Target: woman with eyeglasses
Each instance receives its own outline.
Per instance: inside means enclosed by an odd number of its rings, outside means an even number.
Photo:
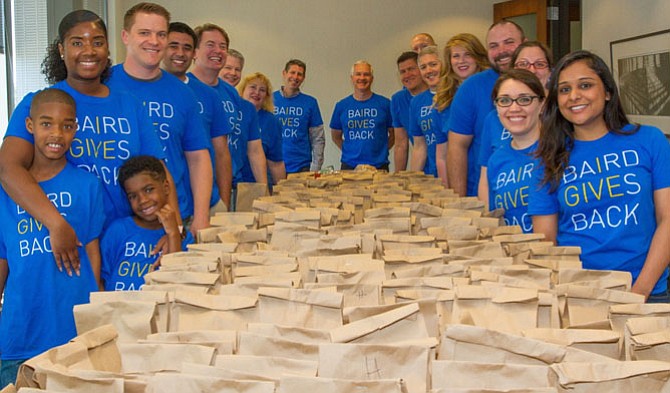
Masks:
[[[508,145],[511,139],[511,134],[503,126],[496,110],[492,110],[485,120],[483,129],[479,155],[479,163],[481,172],[478,193],[480,199],[487,203],[488,199],[487,164],[489,159],[495,150],[504,145]],[[512,57],[512,63],[515,69],[524,69],[529,71],[537,76],[545,90],[546,96],[546,86],[551,72],[552,62],[552,54],[548,47],[544,44],[538,41],[525,41],[517,47]]]
[[[544,233],[547,239],[561,246],[580,246],[583,268],[627,271],[631,273],[633,281],[632,291],[644,295],[648,302],[668,302],[668,263],[670,257],[670,145],[661,131],[651,126],[631,124],[623,110],[614,79],[604,60],[589,51],[577,51],[567,55],[560,60],[550,79],[549,92],[542,117],[542,125],[537,154],[542,163],[534,175],[538,186],[531,192],[529,211],[532,217],[535,232]]]
[[[540,129],[540,114],[545,96],[544,89],[539,79],[532,73],[526,70],[513,69],[501,75],[494,86],[492,97],[496,107],[496,111],[504,127],[511,135],[510,143],[499,148],[491,156],[488,162],[487,180],[489,185],[489,207],[494,208],[505,208],[504,218],[507,225],[519,225],[525,234],[532,232],[532,222],[527,213],[528,199],[532,182],[532,173],[535,160],[532,155],[537,145]]]

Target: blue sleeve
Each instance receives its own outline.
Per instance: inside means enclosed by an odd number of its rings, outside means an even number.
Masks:
[[[482,132],[480,150],[478,155],[479,159],[478,165],[486,167],[491,156],[493,152],[493,127],[496,122],[494,121],[497,116],[497,111],[491,111],[487,116],[485,120],[484,125]]]
[[[211,143],[209,135],[210,135],[209,131],[205,129],[202,121],[191,121],[191,120],[200,118],[199,108],[198,110],[197,100],[194,94],[190,88],[183,86],[185,87],[184,91],[188,93],[188,96],[184,98],[184,105],[186,105],[186,112],[187,126],[185,131],[182,135],[182,144],[184,151],[195,151],[205,149],[207,149]]]
[[[652,127],[649,131],[651,142],[647,145],[653,148],[652,155],[653,164],[652,171],[652,186],[654,191],[665,188],[670,187],[670,145],[665,135],[659,129]],[[637,132],[643,132],[643,130]]]
[[[533,170],[532,189],[529,194],[528,215],[550,215],[559,213],[560,207],[556,191],[550,193],[550,187],[549,182],[541,186],[541,181],[544,175],[544,166],[537,164],[535,166],[536,170]],[[489,189],[492,189],[491,184],[489,184]]]
[[[9,136],[18,137],[32,143],[34,143],[33,135],[29,133],[25,125],[25,120],[29,115],[32,99],[35,93],[28,93],[22,100],[13,111],[9,121],[5,136],[5,137]]]
[[[262,133],[263,146],[266,157],[269,161],[279,162],[283,161],[283,155],[281,133],[281,127],[279,122],[273,114],[269,113],[268,120],[264,126]]]
[[[116,221],[111,224],[102,237],[100,244],[102,262],[101,263],[101,278],[107,283],[111,279],[114,269],[122,257],[122,247],[119,243],[118,234],[118,230],[121,226],[119,221]]]
[[[91,241],[97,239],[101,236],[104,224],[106,219],[103,202],[103,191],[102,184],[98,178],[95,178],[95,181],[92,187],[91,203],[91,207],[88,230],[89,238],[84,244],[87,244]]]
[[[323,125],[323,122],[317,99],[313,99],[312,102],[313,106],[309,123],[309,127],[317,127]]]
[[[140,141],[140,154],[153,156],[164,161],[166,159],[166,155],[159,137],[148,114],[141,105],[138,105],[136,112],[138,117]]]
[[[420,108],[417,104],[417,100],[413,99],[410,103],[409,110],[409,121],[408,128],[407,132],[411,135],[416,136],[422,136],[424,135],[419,124],[419,112]]]
[[[221,101],[218,94],[212,88],[212,93],[209,98],[212,100],[212,108],[213,112],[212,117],[212,121],[210,133],[210,138],[215,138],[221,136],[230,135],[232,132],[232,128],[228,120],[229,118],[224,111],[225,110],[220,109]]]
[[[475,94],[472,84],[472,78],[467,78],[457,91],[451,105],[451,114],[449,122],[443,125],[445,132],[451,131],[465,135],[474,135],[475,131],[476,116],[477,114],[475,103],[478,98]]]
[[[260,128],[258,115],[254,108],[253,110],[249,111],[248,114],[250,117],[249,127],[248,140],[249,141],[257,140],[261,138],[260,133]]]
[[[190,231],[186,231],[186,235],[181,244],[182,248],[182,251],[186,251],[188,250],[187,246],[190,244],[195,244],[195,241]]]
[[[341,112],[343,111],[341,102],[338,102],[334,108],[329,127],[332,129],[341,130],[343,130],[343,128],[341,120]]]

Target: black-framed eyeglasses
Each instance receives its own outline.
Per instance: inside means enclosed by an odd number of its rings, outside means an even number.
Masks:
[[[536,70],[539,69],[545,69],[549,67],[549,63],[547,61],[543,60],[538,60],[534,62],[524,61],[526,60],[523,60],[519,61],[514,64],[515,68],[525,69],[528,70],[532,65]]]
[[[527,106],[532,103],[534,99],[539,99],[539,96],[520,96],[514,99],[506,96],[495,98],[494,102],[497,106],[502,107],[509,107],[516,102],[520,106]]]

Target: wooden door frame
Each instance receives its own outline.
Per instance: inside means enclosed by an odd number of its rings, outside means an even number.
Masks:
[[[494,23],[506,18],[526,15],[535,13],[537,15],[536,20],[537,40],[545,44],[549,44],[548,41],[547,4],[547,0],[510,0],[504,2],[493,4],[494,18]]]

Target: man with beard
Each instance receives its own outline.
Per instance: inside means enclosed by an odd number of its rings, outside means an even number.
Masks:
[[[393,123],[395,139],[394,156],[395,170],[397,172],[406,170],[407,164],[409,143],[411,138],[407,132],[409,121],[409,110],[410,102],[413,97],[426,90],[427,86],[421,77],[417,61],[418,55],[415,51],[401,53],[397,60],[397,65],[400,78],[403,88],[394,94],[391,98],[392,121]]]
[[[461,196],[477,196],[480,169],[477,164],[477,156],[485,117],[494,107],[491,97],[493,87],[500,73],[504,72],[512,67],[511,60],[513,52],[520,44],[526,40],[522,28],[512,21],[502,20],[495,23],[489,28],[486,39],[488,55],[492,68],[474,75],[465,80],[458,90],[452,102],[450,120],[443,128],[448,134],[447,170],[450,187]]]

